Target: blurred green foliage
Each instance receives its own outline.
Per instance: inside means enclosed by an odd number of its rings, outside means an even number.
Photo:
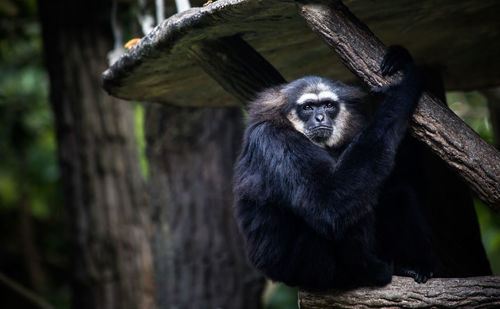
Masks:
[[[264,298],[263,296],[264,304],[265,309],[291,309],[298,308],[298,299],[297,295],[298,289],[289,287],[283,284],[269,283],[264,293]]]
[[[149,167],[146,155],[146,141],[144,129],[144,123],[145,111],[144,106],[140,103],[136,101],[134,112],[134,124],[135,126],[138,145],[137,146],[139,154],[140,166],[141,172],[144,179],[148,179],[149,175]]]
[[[489,118],[489,114],[486,97],[477,91],[472,91],[470,92],[448,92],[446,95],[447,100],[450,107],[453,111],[487,141],[493,145],[493,134],[491,124]]]
[[[495,213],[481,202],[476,200],[475,204],[481,231],[482,239],[492,270],[494,275],[500,275],[500,214]]]

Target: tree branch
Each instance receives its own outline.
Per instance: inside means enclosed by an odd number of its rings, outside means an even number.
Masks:
[[[492,146],[485,141],[457,116],[452,111],[440,104],[438,99],[428,93],[424,93],[414,114],[410,127],[410,131],[415,137],[428,146],[444,160],[455,171],[464,179],[480,199],[496,211],[500,211],[500,153]],[[322,4],[299,1],[298,5],[300,14],[308,24],[338,55],[343,63],[369,86],[373,87],[391,83],[395,78],[385,78],[380,74],[379,65],[385,51],[385,47],[364,24],[359,21],[340,1],[329,1]]]
[[[52,305],[36,294],[15,281],[6,276],[2,273],[0,273],[0,282],[20,295],[33,304],[39,308],[46,309],[56,309]]]
[[[492,308],[500,305],[500,276],[475,277],[467,278],[442,278],[432,279],[424,284],[417,284],[410,278],[394,276],[392,282],[384,288],[361,288],[350,291],[331,291],[318,293],[299,291],[299,304],[301,309],[334,308],[458,308]]]

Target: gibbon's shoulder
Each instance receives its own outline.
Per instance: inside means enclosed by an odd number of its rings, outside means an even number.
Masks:
[[[256,98],[249,103],[248,108],[248,114],[250,122],[259,121],[276,121],[283,117],[283,110],[287,102],[287,97],[282,91],[283,85],[272,87],[257,94]]]

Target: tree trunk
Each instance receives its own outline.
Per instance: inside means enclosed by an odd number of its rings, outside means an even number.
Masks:
[[[232,207],[232,167],[240,146],[243,127],[241,108],[187,108],[153,105],[148,106],[146,121],[147,153],[150,164],[151,194],[155,232],[154,237],[154,248],[159,308],[260,308],[264,278],[250,268],[245,257],[244,245],[233,218]]]
[[[58,1],[39,0],[39,8],[42,25],[46,63],[50,76],[52,105],[56,121],[58,147],[64,202],[68,216],[73,281],[72,286],[72,300],[74,308],[150,308],[154,307],[152,260],[147,221],[146,197],[139,168],[133,122],[133,110],[131,104],[114,99],[105,94],[100,87],[100,73],[107,68],[105,61],[107,52],[112,48],[112,38],[109,19],[111,10],[111,1]]]

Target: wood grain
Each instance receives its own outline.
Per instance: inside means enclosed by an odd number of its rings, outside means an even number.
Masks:
[[[410,278],[394,276],[390,284],[382,288],[361,288],[347,292],[337,291],[318,292],[312,293],[303,291],[299,291],[299,305],[301,309],[358,308],[483,308],[495,308],[500,306],[500,276],[477,277],[467,278],[446,278],[432,279],[424,284],[417,284]]]

